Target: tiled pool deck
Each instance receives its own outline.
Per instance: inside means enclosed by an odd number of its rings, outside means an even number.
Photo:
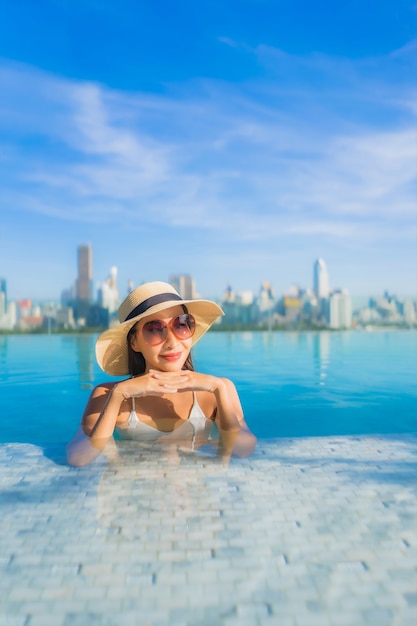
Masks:
[[[87,468],[71,468],[56,461],[59,449],[45,453],[41,448],[27,444],[4,444],[0,446],[1,579],[0,586],[0,626],[333,626],[417,626],[417,435],[386,437],[333,437],[260,441],[254,454],[246,459],[233,459],[226,468],[215,458],[186,454],[167,456],[155,449],[123,444],[120,461],[110,465],[102,459]]]

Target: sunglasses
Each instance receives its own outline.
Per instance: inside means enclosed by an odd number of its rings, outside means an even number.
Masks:
[[[189,314],[181,314],[167,323],[161,320],[153,320],[146,323],[144,325],[141,332],[144,340],[148,345],[155,346],[165,341],[168,333],[168,328],[172,331],[176,338],[180,340],[185,340],[191,338],[194,333],[196,324],[193,316]]]

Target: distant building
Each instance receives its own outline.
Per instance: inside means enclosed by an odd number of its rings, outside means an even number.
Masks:
[[[261,284],[258,300],[258,305],[260,313],[262,314],[271,312],[276,304],[276,300],[273,288],[270,282],[265,280]]]
[[[0,328],[6,328],[7,326],[7,308],[6,295],[4,291],[0,291]]]
[[[388,294],[386,291],[383,297],[375,298],[370,298],[369,303],[369,307],[375,310],[380,318],[380,322],[384,324],[397,323],[401,320],[401,316],[398,311],[396,297]]]
[[[10,301],[9,303],[8,301],[7,311],[7,315],[8,329],[12,329],[16,326],[17,322],[17,309],[16,302],[12,301]]]
[[[315,294],[311,289],[306,289],[301,295],[301,304],[302,308],[300,317],[304,323],[311,324],[315,326],[322,324],[323,326],[323,319],[322,321],[321,311],[318,300]]]
[[[18,306],[19,319],[31,316],[32,314],[32,301],[28,299],[24,300],[20,300],[17,302]]]
[[[43,315],[27,315],[19,320],[16,327],[20,330],[29,332],[41,328],[43,324],[45,319]]]
[[[66,329],[70,329],[75,327],[75,322],[73,314],[73,308],[65,306],[61,306],[56,313],[56,323],[57,327]]]
[[[109,313],[108,309],[96,304],[89,307],[88,315],[86,321],[87,327],[94,328],[109,328]]]
[[[74,306],[74,304],[76,300],[76,295],[74,286],[70,287],[72,288],[62,290],[60,300],[61,306],[65,307],[70,306]]]
[[[106,308],[110,314],[114,313],[118,309],[119,301],[119,295],[117,285],[117,269],[114,265],[110,270],[109,276],[103,284],[99,287],[98,294],[98,302],[101,307]]]
[[[5,330],[10,330],[14,328],[16,324],[17,320],[17,315],[16,306],[14,302],[8,302],[7,295],[7,288],[6,279],[0,277],[0,329]]]
[[[330,328],[339,329],[352,327],[352,305],[350,295],[347,289],[336,290],[331,293],[328,302],[328,324]]]
[[[236,301],[242,306],[249,306],[253,304],[254,302],[254,297],[253,292],[249,290],[245,290],[238,293],[236,297]]]
[[[182,298],[186,300],[190,300],[195,299],[195,283],[192,277],[186,273],[182,275],[171,275],[169,279],[169,283],[175,288]]]
[[[6,296],[4,292],[0,290],[0,325],[2,321],[7,315],[7,311]]]
[[[228,285],[225,290],[223,298],[223,302],[234,302],[235,300],[235,295],[234,293],[231,285]]]
[[[284,317],[286,322],[292,322],[299,319],[301,311],[302,304],[300,299],[296,297],[292,297],[288,295],[283,296],[282,304]]]
[[[356,323],[360,325],[374,325],[379,323],[381,318],[377,312],[374,308],[366,307],[362,307],[361,309],[355,312],[354,318]]]
[[[305,292],[300,286],[296,284],[292,284],[287,290],[284,295],[293,298],[301,298]]]
[[[327,268],[325,262],[321,257],[315,261],[314,265],[313,274],[313,285],[314,292],[319,301],[323,299],[328,299],[330,291],[329,282],[329,278]]]
[[[225,315],[220,319],[218,323],[223,326],[235,326],[241,328],[256,326],[259,322],[259,306],[255,299],[252,291],[247,290],[237,293],[235,293],[230,285],[225,290],[221,304],[223,310]]]
[[[402,301],[400,305],[399,310],[400,314],[402,314],[405,324],[416,324],[416,309],[414,304],[412,300],[407,299]]]
[[[369,299],[369,306],[358,311],[355,314],[356,321],[361,324],[398,325],[396,324],[414,326],[417,320],[416,303],[410,299],[400,299],[386,291],[382,297],[374,297]]]
[[[0,318],[7,314],[7,288],[6,279],[2,278],[0,278]]]
[[[76,287],[76,313],[77,319],[82,318],[87,319],[89,308],[92,303],[93,297],[93,275],[92,252],[91,244],[81,244],[78,248],[78,273]]]

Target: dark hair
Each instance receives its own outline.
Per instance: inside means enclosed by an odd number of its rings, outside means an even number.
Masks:
[[[134,351],[131,346],[131,342],[136,332],[137,323],[132,326],[127,335],[128,361],[129,374],[132,376],[137,376],[145,373],[146,369],[146,361],[141,352]],[[182,368],[184,370],[194,371],[194,367],[190,351]],[[182,304],[183,312],[188,313],[187,308]]]
[[[127,337],[128,359],[128,364],[129,374],[132,376],[136,376],[145,373],[146,367],[146,363],[142,353],[134,351],[131,346],[131,341],[135,335],[136,329],[134,325],[128,333]]]

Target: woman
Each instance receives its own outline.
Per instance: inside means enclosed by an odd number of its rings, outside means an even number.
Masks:
[[[223,311],[214,302],[203,300],[183,300],[170,284],[162,282],[150,282],[132,291],[118,308],[120,324],[102,333],[96,341],[96,357],[99,365],[106,373],[116,376],[131,375],[122,381],[99,384],[92,392],[84,412],[79,431],[67,446],[68,462],[74,465],[84,465],[92,461],[102,450],[115,431],[123,438],[163,442],[179,441],[191,437],[193,448],[196,441],[203,442],[208,440],[212,426],[216,423],[224,453],[245,456],[253,451],[257,440],[246,425],[236,388],[230,380],[194,371],[190,350]]]

